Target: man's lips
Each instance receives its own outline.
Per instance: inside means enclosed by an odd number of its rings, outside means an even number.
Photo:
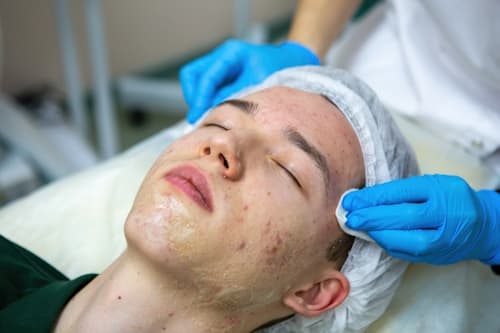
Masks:
[[[211,212],[213,209],[212,198],[208,183],[205,177],[197,168],[190,166],[180,166],[166,173],[165,179],[183,192],[196,203],[205,209]]]

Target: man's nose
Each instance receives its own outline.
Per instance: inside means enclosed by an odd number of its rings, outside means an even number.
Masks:
[[[235,180],[239,179],[243,173],[243,164],[241,158],[242,152],[237,149],[239,149],[236,136],[229,131],[228,131],[211,136],[200,148],[200,156],[212,158],[218,163],[219,169],[224,178]]]

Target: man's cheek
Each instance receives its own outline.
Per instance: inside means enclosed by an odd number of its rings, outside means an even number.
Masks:
[[[261,249],[260,253],[261,261],[264,265],[264,270],[275,273],[277,281],[281,279],[288,273],[288,268],[295,260],[300,252],[304,250],[304,242],[302,241],[298,231],[294,226],[297,225],[293,218],[286,219],[286,218],[273,219],[269,218],[265,223],[260,235]]]

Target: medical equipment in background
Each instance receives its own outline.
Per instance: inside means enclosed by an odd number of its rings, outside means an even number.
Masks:
[[[60,107],[52,99],[44,97],[34,106],[28,108],[7,96],[0,93],[0,144],[3,143],[5,152],[0,157],[0,203],[15,199],[33,190],[44,183],[55,180],[87,167],[94,165],[98,160],[95,154],[88,144],[81,138],[67,122]]]
[[[37,89],[36,91],[24,93],[24,104],[0,92],[0,205],[29,193],[41,185],[97,163],[97,158],[90,147],[67,122],[60,107],[47,89]],[[0,40],[0,54],[4,51]]]
[[[102,158],[110,158],[119,151],[117,136],[116,123],[112,108],[109,73],[107,62],[107,54],[102,25],[102,15],[100,5],[100,0],[84,0],[87,35],[92,66],[94,95],[94,104],[99,150]],[[62,54],[65,79],[67,85],[69,106],[73,124],[84,137],[88,138],[88,127],[84,109],[76,45],[75,45],[68,5],[68,0],[55,0],[57,15],[60,46]]]
[[[9,201],[22,196],[32,191],[40,186],[40,182],[36,175],[35,171],[31,165],[21,156],[9,150],[5,146],[0,146],[0,203]]]
[[[116,85],[120,104],[130,110],[138,109],[146,111],[153,111],[158,110],[184,114],[187,108],[178,79],[159,79],[147,78],[136,75],[125,75],[118,79]],[[250,0],[233,0],[233,34],[236,38],[256,43],[262,43],[268,40],[269,28],[265,24],[251,22],[250,17]]]

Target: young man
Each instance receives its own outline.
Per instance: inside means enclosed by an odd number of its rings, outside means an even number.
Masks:
[[[173,143],[159,157],[145,178],[125,223],[126,249],[116,261],[98,276],[86,276],[76,281],[62,281],[18,287],[21,291],[0,309],[0,328],[18,329],[32,324],[33,315],[18,316],[24,303],[41,296],[38,287],[46,297],[52,285],[71,285],[71,291],[58,300],[59,308],[45,318],[47,327],[56,332],[247,332],[277,321],[283,321],[276,329],[291,321],[285,319],[295,314],[305,317],[328,318],[319,323],[332,332],[354,327],[367,319],[356,319],[356,310],[363,312],[375,303],[381,313],[390,300],[405,264],[384,256],[376,246],[348,236],[340,229],[335,216],[335,209],[342,193],[351,188],[412,174],[417,169],[410,150],[372,95],[366,99],[367,88],[346,73],[320,68],[304,68],[282,72],[253,91],[226,101],[210,112],[194,131]]]

